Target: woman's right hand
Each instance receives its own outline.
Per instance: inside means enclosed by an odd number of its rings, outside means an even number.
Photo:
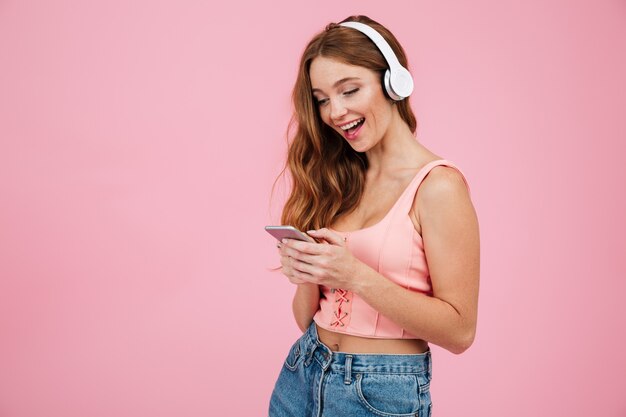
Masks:
[[[291,264],[291,257],[287,255],[284,249],[284,245],[279,242],[277,245],[281,263],[282,266],[281,271],[289,280],[292,284],[304,284],[309,282],[302,279],[296,278],[293,276],[294,270]]]

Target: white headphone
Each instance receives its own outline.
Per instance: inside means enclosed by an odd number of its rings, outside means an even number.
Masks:
[[[384,75],[384,86],[387,92],[392,99],[399,101],[409,97],[413,90],[414,86],[413,80],[409,71],[401,65],[392,49],[383,37],[376,30],[369,26],[360,22],[348,21],[339,24],[342,26],[353,28],[361,32],[370,38],[378,48],[386,60],[389,66]]]

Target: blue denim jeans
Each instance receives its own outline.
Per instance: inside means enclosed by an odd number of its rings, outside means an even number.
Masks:
[[[355,354],[335,352],[319,341],[316,326],[313,322],[306,332],[291,347],[280,373],[270,400],[269,417],[353,417],[368,416],[399,417],[429,417],[431,413],[431,398],[429,389],[432,369],[430,351],[420,354]]]

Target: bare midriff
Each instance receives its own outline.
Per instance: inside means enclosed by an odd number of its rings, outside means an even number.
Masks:
[[[391,339],[369,338],[340,333],[327,330],[316,325],[319,339],[323,343],[333,351],[349,353],[384,354],[417,354],[426,352],[429,348],[426,341],[419,339]]]

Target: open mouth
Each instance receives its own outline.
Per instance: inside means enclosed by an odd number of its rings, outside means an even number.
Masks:
[[[356,134],[363,124],[365,120],[364,118],[359,119],[341,127],[341,128],[348,138],[353,138]]]

